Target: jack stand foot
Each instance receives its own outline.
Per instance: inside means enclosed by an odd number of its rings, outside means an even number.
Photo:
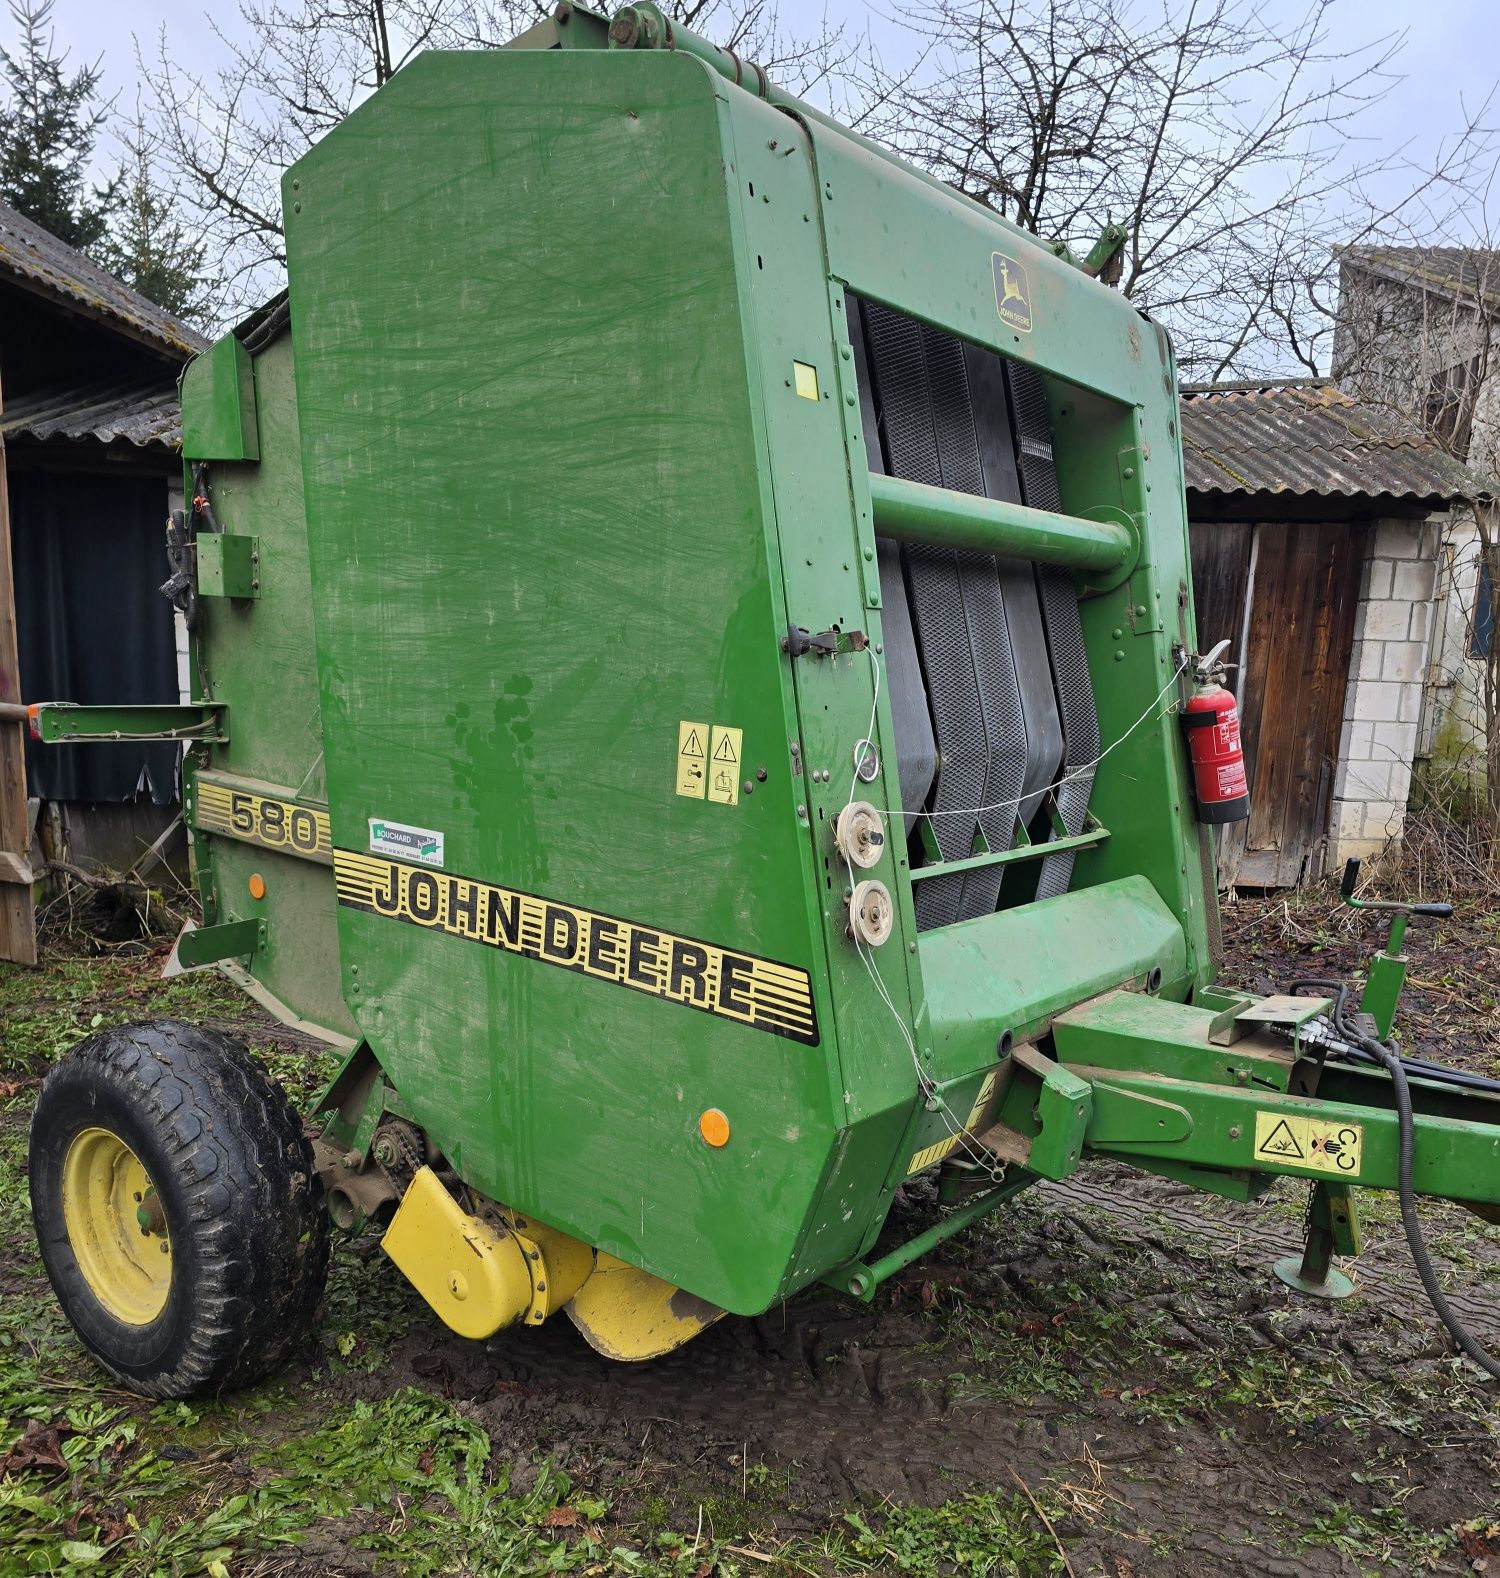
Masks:
[[[1341,1300],[1352,1296],[1356,1290],[1352,1280],[1340,1271],[1331,1267],[1326,1270],[1321,1282],[1303,1275],[1304,1257],[1293,1255],[1277,1261],[1273,1267],[1275,1275],[1288,1287],[1307,1296],[1328,1300]]]
[[[1343,1182],[1319,1181],[1313,1185],[1309,1201],[1305,1247],[1303,1255],[1284,1257],[1272,1267],[1279,1280],[1292,1290],[1314,1298],[1339,1300],[1351,1297],[1356,1290],[1351,1279],[1331,1265],[1334,1254],[1358,1255],[1361,1246],[1357,1215],[1349,1186]]]

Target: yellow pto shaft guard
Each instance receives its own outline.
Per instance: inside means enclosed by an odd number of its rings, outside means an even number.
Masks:
[[[593,1270],[593,1250],[566,1235],[528,1221],[526,1234],[520,1231],[521,1218],[506,1232],[464,1211],[429,1167],[423,1166],[416,1174],[381,1241],[384,1250],[449,1327],[464,1337],[480,1340],[520,1320],[538,1325],[571,1297]]]

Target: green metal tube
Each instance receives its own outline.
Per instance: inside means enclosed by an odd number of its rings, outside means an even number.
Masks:
[[[1061,837],[1045,842],[1015,846],[1008,850],[992,852],[935,864],[911,871],[908,878],[914,882],[995,866],[1002,866],[1046,858],[1059,852],[1093,847],[1110,837],[1108,829],[1099,826],[1077,835]]]
[[[81,741],[108,741],[119,742],[184,740],[223,743],[228,740],[226,710],[216,704],[125,704],[112,706],[49,702],[37,706],[33,725],[43,743],[54,744]]]
[[[1096,572],[1118,571],[1135,549],[1131,534],[1124,526],[1111,522],[1097,522],[871,473],[869,480],[877,534],[903,541],[977,551]]]
[[[881,1284],[925,1255],[940,1243],[951,1237],[1038,1181],[1036,1174],[1017,1168],[999,1185],[980,1194],[916,1237],[874,1262],[850,1264],[823,1280],[868,1303]]]

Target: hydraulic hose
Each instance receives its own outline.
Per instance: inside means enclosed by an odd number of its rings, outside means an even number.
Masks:
[[[1402,1220],[1416,1269],[1437,1315],[1460,1349],[1493,1379],[1500,1381],[1500,1362],[1469,1333],[1445,1297],[1432,1266],[1417,1216],[1414,1183],[1414,1118],[1407,1073],[1401,1057],[1376,1038],[1357,1036],[1358,1044],[1385,1067],[1390,1076],[1396,1101],[1399,1129],[1398,1191]],[[1347,1035],[1350,1028],[1339,1026]]]
[[[1500,1093],[1500,1082],[1400,1055],[1393,1047],[1366,1033],[1345,1014],[1349,989],[1341,982],[1320,978],[1294,980],[1289,987],[1294,994],[1307,987],[1331,993],[1335,1001],[1330,1018],[1338,1034],[1359,1049],[1367,1060],[1385,1069],[1391,1080],[1395,1099],[1399,1132],[1398,1167],[1398,1196],[1403,1225],[1416,1270],[1433,1309],[1461,1351],[1494,1380],[1500,1381],[1500,1363],[1466,1329],[1441,1289],[1429,1255],[1417,1215],[1414,1176],[1415,1125],[1408,1073],[1460,1087]]]

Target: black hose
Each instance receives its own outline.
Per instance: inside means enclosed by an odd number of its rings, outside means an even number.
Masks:
[[[1427,1060],[1402,1055],[1400,1061],[1407,1076],[1419,1078],[1427,1082],[1490,1095],[1500,1095],[1500,1081],[1471,1071],[1433,1063]],[[1383,1061],[1364,1050],[1362,1045],[1341,1057],[1342,1061],[1364,1066],[1384,1066]]]
[[[1346,1053],[1332,1053],[1339,1060],[1362,1065],[1385,1066],[1383,1055],[1377,1057],[1364,1047],[1364,1037],[1357,1026],[1352,1026],[1345,1010],[1349,992],[1346,984],[1329,978],[1298,978],[1289,984],[1289,990],[1294,996],[1306,987],[1334,997],[1334,1006],[1330,1018],[1340,1034],[1357,1043],[1357,1048]],[[1487,1094],[1500,1095],[1500,1080],[1469,1071],[1401,1055],[1401,1064],[1407,1075],[1430,1082]]]
[[[1414,1152],[1414,1121],[1407,1075],[1401,1059],[1373,1038],[1363,1038],[1359,1044],[1383,1063],[1390,1075],[1396,1100],[1400,1134],[1398,1189],[1402,1219],[1416,1269],[1435,1311],[1461,1350],[1493,1379],[1500,1381],[1500,1363],[1467,1330],[1447,1300],[1436,1278],[1417,1217],[1413,1178]]]
[[[1354,1025],[1344,1011],[1349,993],[1346,984],[1323,977],[1294,980],[1289,987],[1293,994],[1309,987],[1332,994],[1334,1001],[1331,1019],[1337,1034],[1363,1052],[1363,1059],[1384,1068],[1392,1081],[1399,1127],[1398,1192],[1402,1221],[1416,1270],[1433,1308],[1461,1351],[1491,1378],[1500,1381],[1500,1362],[1469,1333],[1444,1295],[1434,1271],[1417,1216],[1414,1177],[1415,1124],[1408,1074],[1459,1087],[1500,1094],[1500,1082],[1421,1060],[1404,1058],[1392,1047]]]
[[[1444,1295],[1433,1268],[1417,1216],[1414,1186],[1414,1116],[1406,1069],[1401,1056],[1377,1039],[1360,1034],[1353,1026],[1336,1021],[1336,1028],[1384,1066],[1390,1076],[1395,1097],[1399,1131],[1398,1192],[1402,1220],[1416,1270],[1435,1312],[1461,1351],[1494,1380],[1500,1381],[1500,1362],[1469,1333]]]

